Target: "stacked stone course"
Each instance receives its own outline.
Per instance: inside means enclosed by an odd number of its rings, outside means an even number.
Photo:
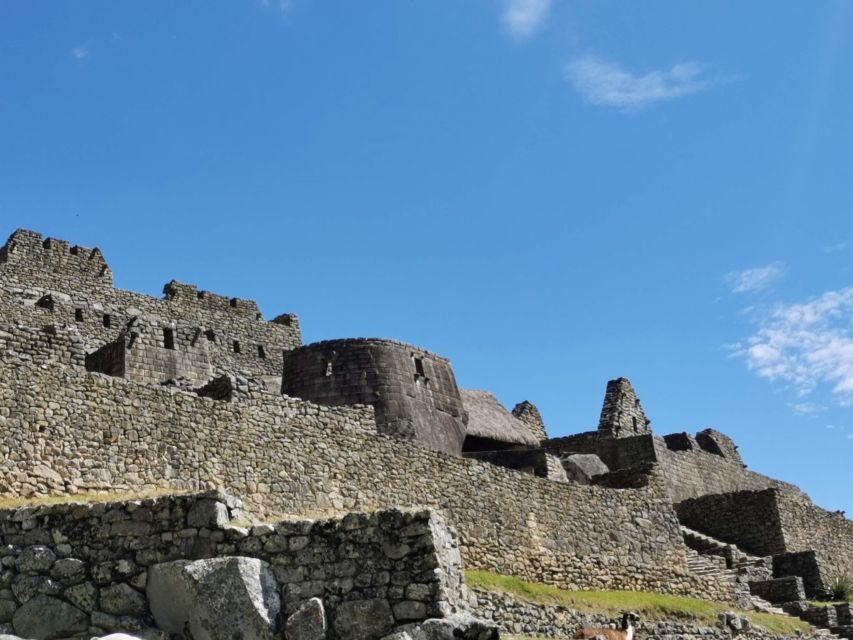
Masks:
[[[370,514],[352,513],[342,518],[323,520],[292,520],[242,527],[232,523],[246,517],[239,499],[217,492],[188,496],[173,496],[118,503],[65,504],[0,510],[0,631],[23,633],[34,625],[32,618],[48,610],[60,618],[65,632],[96,633],[115,631],[152,631],[154,623],[145,593],[149,568],[163,562],[233,556],[258,558],[270,564],[280,592],[284,617],[313,597],[321,598],[331,623],[329,638],[345,637],[337,632],[336,618],[348,616],[347,610],[368,606],[379,619],[380,633],[413,621],[445,616],[467,607],[458,547],[441,519],[431,511],[386,510]]]

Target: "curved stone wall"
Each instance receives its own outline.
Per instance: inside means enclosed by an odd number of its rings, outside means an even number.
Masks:
[[[378,431],[413,441],[435,450],[460,455],[465,434],[467,418],[449,360],[416,347],[391,340],[358,338],[315,343],[285,353],[282,388],[284,394],[329,406],[369,404],[374,406]]]

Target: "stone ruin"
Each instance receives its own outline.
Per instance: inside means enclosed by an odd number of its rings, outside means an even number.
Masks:
[[[39,639],[140,629],[154,638],[188,625],[193,639],[215,637],[216,597],[204,584],[235,581],[245,589],[258,637],[299,628],[299,637],[371,639],[394,633],[399,640],[455,628],[457,636],[488,637],[495,629],[470,617],[483,614],[502,626],[500,607],[466,593],[461,568],[482,569],[570,589],[652,590],[750,606],[768,601],[850,637],[849,611],[817,611],[806,603],[831,577],[853,575],[853,521],[815,506],[797,487],[748,470],[731,438],[714,429],[657,436],[629,380],[608,381],[597,429],[550,439],[538,409],[526,400],[509,411],[488,391],[459,389],[449,360],[420,348],[387,339],[355,338],[303,345],[298,317],[286,312],[267,322],[253,301],[221,296],[171,280],[160,299],[116,288],[103,253],[18,229],[0,250],[0,496],[11,499],[119,493],[177,495],[124,502],[23,507],[1,511],[0,629]]]

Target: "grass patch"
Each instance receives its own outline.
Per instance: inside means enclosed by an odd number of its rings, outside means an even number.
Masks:
[[[686,620],[709,624],[715,624],[719,612],[732,610],[731,606],[720,603],[687,597],[650,592],[614,591],[570,591],[547,585],[526,582],[516,577],[499,575],[491,572],[471,570],[464,572],[468,586],[488,591],[508,593],[533,603],[562,606],[580,611],[616,615],[625,610],[635,611],[650,620]],[[738,611],[755,624],[780,635],[791,635],[798,631],[808,631],[811,625],[792,616]]]

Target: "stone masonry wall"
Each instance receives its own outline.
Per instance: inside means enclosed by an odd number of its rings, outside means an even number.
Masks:
[[[281,389],[283,393],[325,405],[370,404],[374,406],[378,431],[415,441],[435,450],[460,454],[466,430],[467,417],[450,363],[446,359],[414,346],[390,340],[359,338],[324,341],[294,349],[285,355]]]
[[[790,552],[814,551],[821,570],[823,581],[831,580],[837,577],[853,578],[853,522],[842,513],[830,512],[815,506],[807,496],[779,491],[777,495],[777,502],[786,549]]]
[[[250,371],[255,375],[281,376],[283,351],[302,345],[298,317],[285,313],[268,322],[263,319],[255,301],[229,298],[199,290],[194,286],[172,281],[164,287],[165,298],[159,299],[113,287],[111,273],[100,251],[70,247],[66,241],[51,239],[43,240],[40,234],[20,229],[14,233],[0,250],[0,317],[5,321],[32,325],[65,323],[77,327],[89,352],[116,339],[120,330],[133,318],[142,315],[169,323],[185,322],[203,330],[213,367]],[[50,309],[36,304],[46,296],[51,296]]]
[[[726,542],[731,543],[752,554],[762,556],[778,554],[787,551],[781,527],[781,521],[777,503],[777,489],[766,489],[757,491],[743,491],[725,494],[709,495],[680,502],[675,506],[680,522],[686,526]]]
[[[322,598],[330,621],[330,638],[347,638],[342,620],[353,611],[370,611],[374,637],[410,621],[443,616],[467,604],[458,549],[442,520],[433,512],[390,510],[369,514],[353,513],[337,520],[291,520],[242,528],[230,519],[245,517],[239,500],[218,492],[189,496],[175,496],[115,503],[63,504],[0,509],[0,631],[20,633],[27,618],[49,609],[69,621],[76,632],[91,634],[114,631],[133,631],[154,627],[145,592],[148,569],[156,563],[240,555],[268,561],[280,590],[285,616],[311,597]]]
[[[348,510],[372,510],[401,504],[437,507],[458,531],[466,565],[569,588],[646,589],[732,600],[731,586],[713,578],[700,578],[686,572],[684,546],[666,489],[658,477],[645,488],[627,490],[560,484],[473,460],[466,460],[376,433],[371,407],[322,407],[249,387],[230,402],[195,395],[170,387],[145,385],[82,370],[80,366],[33,368],[15,360],[1,363],[0,374],[0,495],[15,496],[97,490],[205,489],[221,486],[243,497],[261,516],[276,513],[330,514]]]
[[[737,545],[746,551],[759,555],[790,554],[813,551],[823,582],[835,577],[853,575],[853,523],[841,513],[829,512],[814,505],[808,497],[799,492],[790,492],[783,489],[770,488],[758,491],[747,491],[705,496],[680,502],[676,506],[679,520],[688,527]],[[810,580],[810,593],[813,593],[813,579],[806,575]]]
[[[792,492],[800,492],[794,485],[773,479],[745,468],[738,454],[725,445],[731,441],[721,434],[713,440],[726,455],[720,455],[701,448],[670,448],[680,447],[682,442],[697,442],[683,433],[679,438],[668,443],[666,439],[652,434],[621,438],[603,437],[600,432],[587,432],[545,441],[544,446],[554,455],[567,455],[571,453],[595,453],[613,470],[633,467],[640,464],[652,462],[659,464],[674,503],[705,495],[747,490],[759,490],[776,486]]]

